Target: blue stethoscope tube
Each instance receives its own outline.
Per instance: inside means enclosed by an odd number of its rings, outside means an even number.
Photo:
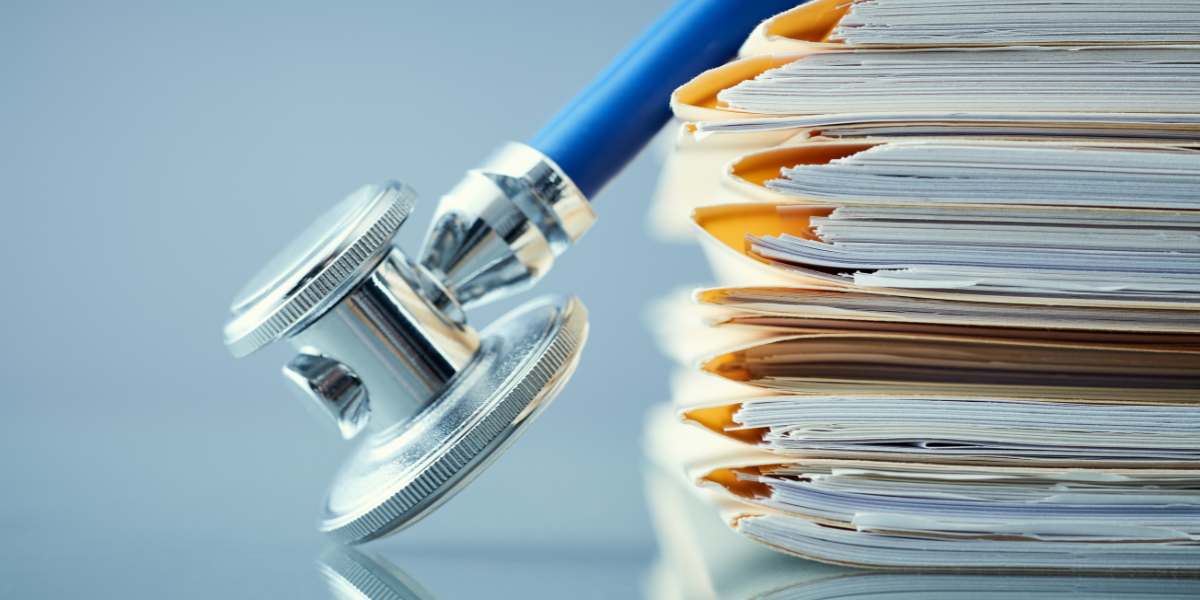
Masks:
[[[581,91],[526,142],[553,160],[574,182],[587,198],[592,199],[633,160],[670,118],[669,99],[674,90],[705,70],[719,66],[734,56],[747,35],[763,20],[804,2],[796,0],[679,0],[654,22]]]

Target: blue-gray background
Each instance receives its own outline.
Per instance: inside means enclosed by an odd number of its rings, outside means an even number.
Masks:
[[[666,1],[523,2],[163,3],[0,3],[0,251],[3,255],[0,439],[0,597],[327,597],[312,565],[326,542],[311,530],[317,500],[349,447],[325,434],[283,390],[277,369],[289,356],[281,346],[235,361],[219,343],[228,299],[269,256],[324,208],[363,183],[403,177],[422,194],[422,204],[400,239],[413,253],[439,195],[504,139],[524,140],[666,6]],[[600,222],[579,247],[561,259],[539,290],[577,293],[591,309],[592,333],[581,368],[554,406],[493,468],[435,515],[375,547],[443,598],[631,596],[656,550],[639,483],[639,422],[646,406],[665,398],[667,362],[657,354],[639,316],[647,299],[706,275],[694,250],[653,244],[641,226],[659,165],[648,152],[599,198]],[[471,315],[480,327],[513,306],[512,302]]]

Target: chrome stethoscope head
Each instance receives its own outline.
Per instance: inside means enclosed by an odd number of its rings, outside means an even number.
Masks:
[[[283,369],[286,382],[316,416],[345,438],[364,438],[335,477],[320,509],[318,528],[344,543],[365,541],[399,531],[439,506],[489,465],[553,399],[574,370],[587,334],[587,311],[577,299],[551,295],[528,302],[478,333],[468,323],[464,309],[528,288],[548,270],[554,258],[579,239],[595,219],[589,202],[551,160],[525,145],[508,144],[481,168],[473,170],[441,201],[418,263],[410,260],[391,241],[415,205],[416,195],[407,185],[393,181],[358,189],[322,216],[262,269],[234,300],[224,336],[229,350],[239,358],[279,339],[288,339],[299,352]]]
[[[554,259],[578,240],[595,220],[589,201],[631,161],[669,119],[668,102],[677,86],[733,57],[748,32],[766,18],[794,6],[797,0],[679,0],[531,138],[530,145],[509,144],[442,199],[417,263],[409,260],[390,241],[413,207],[414,192],[396,181],[358,190],[317,221],[263,269],[235,299],[225,341],[235,356],[244,356],[273,341],[289,338],[300,354],[283,369],[288,382],[307,404],[345,437],[365,437],[334,480],[322,508],[317,526],[343,542],[366,541],[401,529],[438,506],[486,467],[554,397],[574,369],[587,332],[587,312],[578,300],[551,296],[525,304],[478,334],[467,323],[464,309],[528,288],[547,272]]]

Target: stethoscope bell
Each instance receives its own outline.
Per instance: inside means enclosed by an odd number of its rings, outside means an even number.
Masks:
[[[459,297],[466,303],[497,297],[534,282],[562,250],[585,230],[570,182],[559,176],[552,163],[530,160],[529,148],[513,147],[508,154],[525,160],[513,181],[474,186],[477,190],[465,195],[460,187],[443,201],[420,265],[412,262],[390,242],[415,204],[415,193],[400,182],[360,188],[326,213],[265,267],[235,299],[225,341],[234,355],[244,356],[273,341],[288,338],[299,354],[283,368],[286,382],[310,410],[344,438],[363,437],[334,479],[319,511],[317,527],[341,542],[362,542],[399,531],[438,507],[473,479],[508,447],[559,392],[577,363],[587,332],[587,311],[577,299],[551,295],[528,302],[478,333],[468,324]]]

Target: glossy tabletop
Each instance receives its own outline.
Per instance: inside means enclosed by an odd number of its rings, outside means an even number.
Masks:
[[[278,373],[289,352],[279,346],[237,361],[222,347],[221,328],[232,296],[277,249],[332,203],[363,184],[394,177],[409,181],[421,197],[399,241],[413,253],[440,194],[504,140],[525,138],[665,7],[665,0],[575,3],[537,0],[508,3],[286,3],[29,2],[0,4],[0,251],[8,261],[0,302],[0,373],[5,394],[0,414],[0,598],[335,598],[318,561],[330,544],[312,528],[319,499],[351,446],[324,431],[288,394]],[[540,284],[537,292],[577,294],[589,307],[592,331],[576,376],[535,425],[493,467],[442,509],[401,534],[364,546],[438,598],[624,598],[646,594],[660,571],[656,538],[643,495],[640,438],[645,409],[666,399],[670,362],[658,352],[641,316],[648,300],[708,277],[696,248],[653,243],[642,223],[661,163],[653,147],[599,198],[597,227]],[[472,312],[471,321],[482,327],[532,295],[527,294]]]

